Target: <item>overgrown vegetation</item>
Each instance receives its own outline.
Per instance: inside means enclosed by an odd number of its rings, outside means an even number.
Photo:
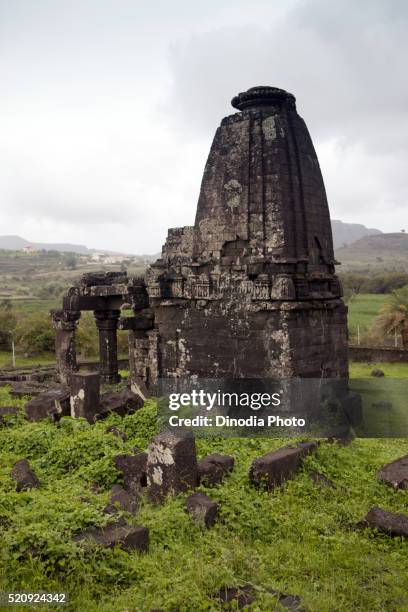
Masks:
[[[316,456],[307,458],[301,474],[271,494],[250,486],[247,474],[250,463],[256,456],[287,443],[278,439],[198,440],[199,456],[215,451],[234,455],[237,467],[223,484],[211,489],[200,488],[220,503],[221,517],[215,527],[203,532],[184,511],[185,495],[170,499],[162,506],[154,507],[144,501],[137,517],[126,517],[130,522],[149,526],[151,538],[150,553],[143,555],[116,550],[89,549],[72,542],[72,535],[91,525],[104,525],[108,519],[102,510],[107,501],[110,486],[121,481],[112,459],[115,454],[145,448],[156,429],[155,404],[151,401],[138,413],[121,418],[116,415],[93,426],[66,418],[57,427],[50,422],[28,423],[21,416],[8,418],[7,426],[0,430],[0,590],[28,590],[67,591],[71,600],[66,610],[92,612],[146,611],[156,608],[194,612],[220,609],[214,597],[222,586],[252,583],[257,591],[254,611],[279,610],[276,599],[268,589],[275,589],[299,595],[306,610],[314,612],[408,610],[408,556],[405,542],[354,528],[372,505],[377,504],[388,510],[406,512],[407,491],[394,491],[376,481],[375,472],[384,463],[406,452],[406,442],[399,440],[360,440],[345,448],[323,443]],[[26,456],[41,479],[41,489],[16,494],[10,473],[13,462]],[[336,489],[324,489],[313,484],[308,475],[310,470],[319,470],[336,483]],[[112,424],[129,435],[126,442],[105,431]],[[0,389],[1,404],[23,404],[10,398],[4,389]]]

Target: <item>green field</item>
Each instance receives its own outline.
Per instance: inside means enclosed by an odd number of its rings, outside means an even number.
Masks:
[[[220,504],[220,519],[212,529],[202,531],[184,511],[185,494],[170,499],[156,508],[143,500],[137,517],[125,516],[129,523],[146,525],[150,530],[150,552],[143,555],[118,549],[96,549],[74,544],[72,536],[90,525],[104,525],[109,519],[102,511],[107,501],[110,487],[121,480],[112,459],[117,454],[145,448],[156,429],[155,403],[150,400],[144,409],[123,418],[113,415],[107,421],[91,426],[82,420],[63,419],[58,428],[50,422],[29,423],[13,416],[8,426],[0,431],[0,591],[25,590],[68,591],[70,602],[65,609],[74,612],[147,612],[154,608],[184,612],[216,611],[222,609],[214,598],[219,589],[226,585],[238,586],[248,582],[254,585],[256,598],[251,610],[261,612],[280,609],[271,590],[275,589],[300,596],[304,610],[312,612],[375,612],[408,610],[408,565],[407,544],[399,538],[394,539],[354,527],[372,505],[379,505],[387,510],[406,512],[408,491],[395,491],[377,481],[375,474],[380,465],[406,453],[406,440],[359,440],[346,447],[322,443],[316,455],[306,459],[302,471],[290,482],[270,493],[254,488],[248,480],[248,469],[253,458],[288,443],[278,439],[197,440],[199,457],[214,451],[235,456],[236,466],[231,476],[215,488],[199,488]],[[16,494],[9,475],[13,463],[23,457],[27,457],[41,480],[41,489]],[[307,474],[317,469],[335,482],[336,488],[327,489],[314,485]],[[126,442],[106,432],[107,426],[114,424],[129,436]],[[22,403],[11,399],[5,389],[0,389],[1,404]]]
[[[362,335],[368,332],[375,317],[379,312],[380,308],[387,299],[387,295],[381,294],[361,294],[356,296],[348,303],[348,324],[350,336],[352,338],[357,336],[359,326],[360,329],[360,334]]]

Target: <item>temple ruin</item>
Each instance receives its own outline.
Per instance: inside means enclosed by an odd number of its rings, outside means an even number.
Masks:
[[[128,329],[131,379],[143,381],[148,388],[154,386],[159,378],[187,378],[195,375],[204,378],[347,378],[347,321],[340,283],[336,275],[329,210],[319,163],[306,124],[297,113],[294,96],[281,89],[261,86],[249,89],[233,98],[232,105],[238,112],[224,118],[216,132],[203,175],[194,226],[170,229],[160,258],[148,268],[144,279],[131,279],[121,272],[85,275],[78,286],[71,288],[63,300],[63,309],[53,313],[57,336],[57,358],[60,377],[65,381],[77,367],[75,353],[75,329],[82,309],[94,311],[100,338],[100,371],[103,382],[113,383],[118,381],[116,329]],[[134,312],[132,317],[120,317],[124,304]]]

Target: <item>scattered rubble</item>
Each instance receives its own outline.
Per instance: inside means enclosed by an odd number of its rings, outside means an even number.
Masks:
[[[109,514],[114,514],[121,510],[127,512],[131,514],[136,514],[138,507],[138,502],[137,498],[133,496],[119,485],[114,485],[111,490],[111,494],[109,504],[103,509],[104,513]]]
[[[122,472],[124,484],[124,489],[133,495],[136,496],[140,495],[142,488],[147,485],[147,478],[146,474],[147,464],[147,453],[141,452],[135,455],[130,455],[122,454],[114,456],[115,467],[121,472]]]
[[[371,508],[363,521],[362,520],[361,526],[370,527],[391,536],[397,536],[408,537],[408,516],[403,514],[390,512],[384,510],[376,506]]]
[[[168,494],[178,494],[196,486],[198,482],[198,472],[196,454],[195,438],[191,432],[184,431],[177,434],[171,431],[166,431],[157,435],[150,444],[148,448],[147,467],[147,482],[149,498],[153,501],[161,501]]]
[[[25,404],[25,412],[28,420],[34,422],[39,421],[50,416],[53,420],[58,420],[63,416],[70,416],[70,392],[68,387],[63,386],[59,386],[47,390]]]
[[[200,491],[189,496],[186,500],[187,511],[192,515],[196,522],[203,525],[208,528],[214,525],[218,515],[219,505]]]
[[[270,490],[277,486],[282,484],[287,480],[293,477],[300,468],[304,458],[309,454],[315,451],[318,445],[318,442],[300,442],[293,446],[289,446],[273,451],[255,459],[252,464],[249,471],[249,477],[252,483],[256,485],[265,485]]]
[[[334,483],[323,474],[317,471],[314,471],[309,474],[310,479],[317,485],[327,488],[335,488],[336,486]]]
[[[209,486],[221,483],[224,477],[234,469],[234,458],[230,456],[213,453],[201,459],[198,463],[198,474],[200,483],[204,485]]]
[[[32,469],[27,459],[23,459],[16,462],[13,467],[11,472],[11,476],[16,482],[16,491],[19,492],[33,488],[37,488],[41,485],[35,473]]]
[[[221,605],[225,605],[236,601],[237,608],[241,609],[252,604],[255,600],[255,591],[254,587],[250,584],[246,584],[239,587],[231,587],[227,586],[220,589],[215,598],[220,602]]]
[[[142,407],[144,403],[144,399],[139,395],[134,392],[128,387],[114,392],[107,392],[102,394],[100,400],[100,405],[98,411],[98,416],[99,418],[107,416],[110,412],[114,412],[122,416],[133,413]]]
[[[124,549],[129,550],[138,550],[141,552],[147,552],[149,547],[149,530],[145,527],[137,525],[133,526],[128,525],[122,521],[118,521],[103,528],[91,528],[75,536],[72,540],[78,543],[83,542],[99,545],[109,548],[120,546]]]
[[[20,382],[16,382],[6,383],[11,385],[10,395],[11,397],[20,398],[28,397],[29,396],[34,397],[39,395],[47,391],[47,387],[45,383],[42,383],[33,381],[29,382],[24,381]],[[1,383],[0,386],[4,386]]]
[[[19,412],[18,411],[17,407],[13,406],[6,406],[4,407],[0,407],[0,426],[6,424],[6,420],[4,417],[15,415]]]
[[[408,488],[408,454],[398,459],[383,466],[377,473],[377,477],[384,483],[391,486],[396,489],[404,489]]]
[[[100,377],[98,373],[90,372],[84,373],[72,373],[70,380],[70,400],[71,416],[77,418],[82,417],[87,419],[92,424],[95,420],[95,416],[99,413],[100,395]]]

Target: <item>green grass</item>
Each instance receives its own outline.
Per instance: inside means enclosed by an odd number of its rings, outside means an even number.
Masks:
[[[361,335],[368,332],[374,319],[377,315],[382,304],[387,300],[387,296],[383,294],[361,294],[356,296],[348,303],[348,324],[350,336],[357,336],[359,326]]]
[[[26,357],[16,354],[16,367],[34,367],[40,365],[46,365],[50,364],[55,363],[55,355],[52,353],[45,353],[40,355],[32,357]],[[0,351],[0,367],[12,367],[12,357],[11,352]]]
[[[395,378],[404,378],[408,379],[408,363],[387,363],[381,362],[375,363],[371,363],[349,362],[349,372],[350,378],[358,379],[359,378],[369,378],[373,369],[381,369],[384,373],[386,377]]]
[[[123,418],[115,415],[92,426],[81,420],[63,419],[58,427],[50,422],[27,423],[22,416],[9,418],[8,427],[0,428],[0,590],[27,590],[68,591],[71,600],[66,610],[88,612],[147,612],[153,608],[194,612],[220,610],[213,596],[223,586],[251,582],[256,588],[256,601],[251,610],[261,612],[279,609],[270,588],[299,595],[305,609],[314,612],[408,610],[408,565],[407,542],[353,528],[373,504],[388,510],[406,512],[408,492],[393,490],[377,482],[375,472],[381,465],[407,452],[406,440],[358,440],[345,448],[322,443],[316,455],[307,458],[302,471],[292,481],[270,493],[254,488],[247,479],[248,468],[255,457],[288,443],[278,439],[197,440],[199,457],[215,451],[234,455],[237,467],[223,484],[212,489],[200,488],[220,504],[220,521],[207,532],[194,524],[184,509],[185,494],[169,499],[161,506],[153,507],[144,499],[138,515],[128,521],[149,526],[151,539],[150,553],[143,555],[119,550],[87,549],[72,542],[72,535],[91,525],[104,525],[108,519],[102,512],[112,484],[121,482],[112,460],[115,454],[146,446],[156,430],[156,408],[151,400],[141,411]],[[13,463],[23,457],[28,457],[41,482],[41,489],[16,494],[9,475]],[[319,488],[308,478],[308,471],[318,469],[336,483],[336,490]],[[126,442],[104,431],[112,423],[128,434]],[[5,388],[0,388],[0,403],[22,405],[21,401],[11,400]],[[98,494],[91,488],[94,482],[101,488]]]
[[[55,309],[61,306],[61,301],[56,298],[50,299],[44,299],[28,297],[22,297],[18,298],[12,298],[10,301],[12,305],[13,310],[17,315],[22,314],[28,315],[40,313],[43,314],[43,313],[48,314],[51,309]]]

